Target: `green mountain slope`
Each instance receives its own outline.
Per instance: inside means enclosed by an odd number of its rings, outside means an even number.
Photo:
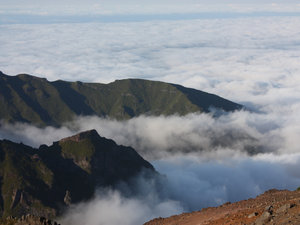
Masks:
[[[6,140],[0,140],[0,217],[5,218],[9,216],[19,217],[23,215],[29,214],[51,218],[57,215],[70,204],[79,202],[91,198],[97,187],[114,186],[122,181],[126,182],[143,171],[149,171],[144,174],[157,174],[151,164],[138,155],[135,150],[129,147],[119,146],[113,141],[99,136],[95,130],[91,130],[53,143],[51,146],[42,145],[38,150],[25,145],[16,143]]]
[[[161,82],[137,79],[118,80],[108,84],[58,81],[50,82],[45,79],[23,74],[15,76],[7,76],[0,72],[0,119],[9,122],[14,122],[19,121],[32,123],[40,126],[51,125],[58,126],[65,122],[70,120],[77,115],[94,115],[119,119],[127,119],[144,114],[149,115],[169,115],[176,114],[183,115],[194,112],[208,112],[211,107],[220,109],[226,111],[231,111],[241,109],[241,105],[232,102],[215,95],[177,85]]]

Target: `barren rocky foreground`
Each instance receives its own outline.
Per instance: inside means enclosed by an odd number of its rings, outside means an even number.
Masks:
[[[0,224],[3,225],[61,225],[56,222],[45,218],[46,217],[39,217],[31,215],[27,214],[29,215],[23,216],[20,218],[15,218],[11,216],[6,218],[7,219],[1,219],[1,220]]]
[[[212,207],[203,209],[200,211],[189,213],[185,213],[167,218],[157,218],[146,223],[143,225],[214,225],[218,224],[231,225],[261,225],[265,224],[280,225],[287,224],[300,225],[300,191],[293,191],[272,189],[259,196],[254,199],[245,200],[234,203],[226,203],[218,207]]]

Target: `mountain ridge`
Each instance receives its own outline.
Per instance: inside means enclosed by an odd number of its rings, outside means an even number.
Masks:
[[[163,115],[174,115],[172,114],[184,115],[197,112],[210,112],[211,108],[216,108],[226,112],[229,112],[242,109],[243,106],[220,97],[216,95],[190,88],[186,88],[180,85],[157,81],[153,81],[141,79],[129,79],[119,80],[106,84],[97,83],[71,82],[59,80],[50,82],[46,79],[24,74],[13,76],[6,75],[0,72],[0,109],[0,119],[7,122],[21,122],[30,123],[39,126],[60,126],[65,122],[72,120],[76,116],[88,116],[95,115],[101,117],[107,117],[122,120],[129,119],[141,115],[150,115],[154,116]]]

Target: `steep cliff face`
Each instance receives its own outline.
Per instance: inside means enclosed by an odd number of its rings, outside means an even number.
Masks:
[[[0,141],[0,178],[1,182],[0,205],[0,213],[3,218],[10,216],[18,217],[28,214],[50,218],[56,216],[68,205],[89,199],[94,193],[97,187],[113,186],[122,181],[126,182],[143,171],[150,174],[156,174],[152,165],[139,156],[134,149],[118,145],[113,141],[99,136],[95,130],[91,130],[79,134],[59,141],[50,146],[42,145],[38,150],[25,145],[11,142],[6,140]]]
[[[102,117],[109,117],[123,120],[142,115],[170,115],[174,114],[183,115],[195,112],[207,112],[212,108],[217,108],[224,111],[232,111],[241,109],[242,106],[218,96],[178,85],[168,83],[138,79],[132,79],[118,80],[108,84],[58,81],[50,82],[45,79],[23,74],[15,76],[8,76],[0,72],[0,114],[0,119],[9,122],[26,122],[40,126],[52,125],[59,126],[65,122],[70,120],[77,115],[96,115]]]

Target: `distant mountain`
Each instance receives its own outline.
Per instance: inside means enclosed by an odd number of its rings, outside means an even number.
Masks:
[[[50,82],[45,79],[23,74],[15,76],[8,76],[0,72],[0,119],[9,122],[28,122],[40,126],[52,125],[59,126],[64,122],[69,121],[76,115],[94,115],[119,119],[127,119],[144,114],[147,115],[169,115],[176,114],[183,115],[194,112],[208,112],[212,108],[217,108],[226,111],[232,111],[242,109],[241,105],[232,102],[215,95],[173,84],[155,81],[135,79],[118,80],[108,84],[73,82],[67,82],[61,80]]]
[[[100,137],[95,130],[90,130],[62,140],[55,142],[50,146],[42,145],[38,150],[25,145],[16,143],[6,140],[0,141],[0,217],[5,218],[9,216],[19,217],[23,215],[29,214],[51,218],[59,214],[64,208],[72,203],[76,203],[88,199],[92,197],[97,187],[103,187],[108,186],[113,187],[120,182],[128,182],[142,171],[146,174],[153,176],[157,174],[151,164],[146,161],[133,149],[129,147],[119,146],[112,140]]]

